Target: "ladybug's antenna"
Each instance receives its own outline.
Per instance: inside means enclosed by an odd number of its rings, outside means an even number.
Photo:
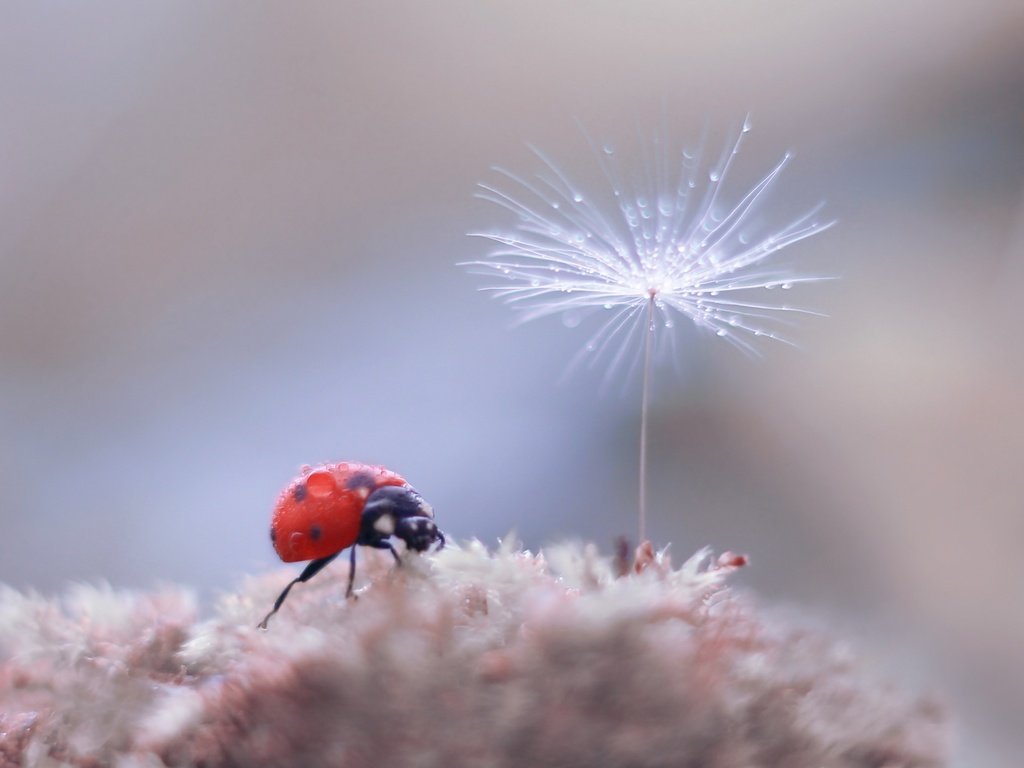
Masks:
[[[339,554],[337,552],[326,557],[311,561],[299,576],[291,581],[277,598],[272,609],[257,626],[259,629],[266,630],[268,621],[280,608],[283,604],[292,587],[297,583],[302,582],[306,582],[333,560]]]

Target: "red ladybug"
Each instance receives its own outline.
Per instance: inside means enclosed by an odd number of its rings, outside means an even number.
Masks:
[[[399,566],[402,561],[389,539],[392,535],[405,542],[407,550],[424,551],[436,542],[443,546],[446,538],[434,523],[432,508],[401,476],[383,467],[353,462],[340,462],[307,468],[281,492],[275,507],[270,528],[271,541],[280,558],[286,562],[311,560],[301,574],[286,586],[259,627],[265,629],[271,616],[279,610],[290,590],[297,583],[307,581],[347,548],[351,547],[349,576],[346,596],[352,596],[355,569],[355,544],[390,550]]]

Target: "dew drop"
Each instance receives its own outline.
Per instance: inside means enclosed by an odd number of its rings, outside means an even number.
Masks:
[[[337,484],[334,476],[329,470],[317,470],[308,476],[306,483],[309,495],[315,498],[323,498],[330,497],[337,489]]]
[[[785,290],[790,290],[793,286],[794,285],[790,282],[786,282],[781,284],[781,288]]]
[[[716,335],[720,337],[724,337],[728,335],[728,331],[725,329],[719,329],[716,331]]]
[[[610,310],[614,307],[612,303],[605,303],[602,307],[606,310]]]
[[[709,180],[712,182],[718,182],[722,176],[718,170],[714,170],[709,173]]]
[[[582,195],[576,192],[573,196],[573,201],[576,203],[581,203],[584,199]]]
[[[612,144],[608,143],[603,145],[603,150],[606,155],[613,155],[615,150]]]
[[[742,133],[748,133],[752,128],[752,122],[750,117],[747,117],[744,121],[742,128]]]
[[[674,322],[671,320],[666,320],[664,323],[664,327],[668,329],[670,329],[674,327]]]

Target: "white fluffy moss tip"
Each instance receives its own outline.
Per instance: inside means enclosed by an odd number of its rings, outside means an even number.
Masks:
[[[194,599],[177,588],[149,594],[80,587],[56,601],[4,589],[0,609],[0,763],[5,766],[487,766],[628,766],[886,768],[946,765],[947,731],[943,709],[930,699],[907,696],[868,677],[841,645],[815,632],[761,616],[749,600],[726,589],[724,581],[743,559],[700,552],[675,569],[665,553],[646,552],[630,572],[589,546],[565,545],[534,555],[507,541],[492,553],[476,542],[427,556],[407,556],[404,568],[394,568],[389,553],[360,552],[357,599],[346,601],[344,565],[297,586],[266,632],[255,627],[289,576],[284,570],[248,581],[240,592],[222,598],[213,618],[197,623]]]

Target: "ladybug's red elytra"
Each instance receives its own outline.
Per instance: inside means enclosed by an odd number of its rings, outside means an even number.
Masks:
[[[424,551],[435,543],[444,546],[445,538],[434,522],[432,508],[400,475],[384,467],[354,462],[339,462],[308,467],[282,491],[275,506],[270,529],[271,540],[278,555],[284,562],[311,561],[299,576],[287,585],[275,602],[273,608],[258,626],[266,630],[268,620],[278,611],[294,584],[309,580],[346,548],[351,548],[347,597],[352,595],[355,570],[355,544],[390,550],[399,566],[402,560],[390,540],[393,535],[405,542],[407,550]]]

